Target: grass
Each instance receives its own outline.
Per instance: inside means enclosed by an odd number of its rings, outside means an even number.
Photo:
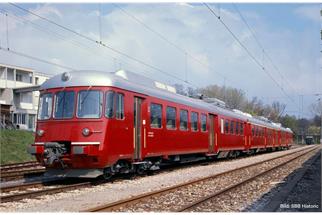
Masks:
[[[33,133],[29,131],[17,130],[0,130],[0,164],[4,164],[22,162],[35,160],[34,156],[31,156],[31,155],[27,153],[27,146],[33,143],[34,139],[34,137]]]

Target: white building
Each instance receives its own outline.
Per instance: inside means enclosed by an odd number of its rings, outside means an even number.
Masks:
[[[31,69],[14,66],[10,65],[0,64],[0,127],[13,124],[21,129],[33,130],[35,129],[36,117],[38,106],[39,93],[38,89],[41,84],[49,78],[49,76],[45,74],[38,73]]]

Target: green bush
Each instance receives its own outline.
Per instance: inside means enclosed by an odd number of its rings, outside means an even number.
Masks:
[[[20,130],[0,130],[0,146],[1,165],[4,164],[22,162],[35,160],[34,156],[31,156],[31,155],[27,153],[27,146],[33,143],[34,139],[34,135],[33,132]]]

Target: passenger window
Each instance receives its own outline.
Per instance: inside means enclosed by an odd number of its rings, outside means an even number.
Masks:
[[[233,134],[234,132],[234,121],[231,121],[230,126],[230,133]]]
[[[192,112],[191,115],[191,130],[194,131],[198,131],[198,113],[194,112]]]
[[[252,127],[252,136],[256,135],[255,134],[255,129],[253,125]]]
[[[188,111],[186,110],[180,110],[180,130],[188,130]]]
[[[166,114],[166,125],[167,129],[175,129],[176,127],[176,108],[174,107],[167,107]]]
[[[124,119],[124,96],[123,94],[117,93],[116,96],[116,112],[115,114],[117,119]]]
[[[114,91],[107,91],[106,96],[105,114],[105,116],[108,118],[113,118],[114,114],[114,93],[115,95]]]
[[[150,107],[151,114],[150,119],[151,121],[150,126],[153,128],[161,128],[162,126],[162,106],[159,104],[154,104],[152,103]]]
[[[256,125],[255,133],[256,131],[256,136],[259,136],[259,130],[257,126]]]
[[[227,120],[225,120],[225,134],[228,134],[229,132],[229,121]]]
[[[205,114],[201,114],[201,131],[205,132],[206,130],[207,132],[207,116]]]
[[[240,126],[240,134],[243,135],[244,134],[244,130],[243,123],[241,123]]]
[[[236,122],[235,133],[237,135],[239,135],[239,122]]]

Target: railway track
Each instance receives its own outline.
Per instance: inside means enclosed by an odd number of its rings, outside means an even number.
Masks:
[[[45,188],[45,187],[49,184],[44,184],[44,182],[39,181],[37,182],[33,182],[27,183],[11,186],[5,187],[1,187],[0,189],[2,193],[13,191],[27,190],[29,188],[44,188],[40,190],[32,191],[28,191],[21,193],[14,194],[1,197],[0,196],[0,201],[2,202],[6,202],[17,201],[22,199],[38,197],[38,196],[57,193],[75,189],[79,189],[85,187],[87,187],[103,183],[106,183],[104,182],[89,182],[72,184],[72,185],[61,186],[53,188]],[[168,171],[168,170],[172,171],[178,168],[183,168],[191,166],[191,165],[186,166],[178,165],[179,166],[170,167],[170,169],[166,168],[159,171]],[[208,163],[204,161],[202,162],[203,161],[191,164],[194,166],[196,165],[204,165]],[[117,177],[113,180],[118,180],[124,178],[124,176],[119,176],[121,177]]]
[[[30,191],[16,194],[1,196],[0,198],[0,202],[2,203],[16,201],[24,199],[38,197],[43,195],[54,194],[56,193],[68,191],[92,186],[92,183],[90,182],[83,182],[75,184],[60,186],[52,188],[48,188],[34,191]],[[36,182],[33,184],[31,183],[25,186],[29,187],[40,186],[41,186],[40,183],[36,183]]]
[[[15,170],[19,169],[35,167],[40,166],[40,163],[36,161],[28,161],[30,162],[15,163],[2,165],[0,166],[0,170],[1,172]]]
[[[159,190],[111,203],[106,204],[99,207],[89,209],[85,212],[94,212],[129,211],[173,211],[179,212],[182,211],[192,211],[201,204],[213,198],[225,193],[256,179],[256,178],[269,173],[299,158],[315,151],[318,147],[311,147],[304,151],[299,151],[292,153],[290,153],[266,160],[232,170],[224,172],[207,177],[191,181]],[[226,179],[230,177],[230,181]],[[202,188],[207,186],[207,189]],[[201,189],[204,192],[200,192]]]
[[[11,180],[20,179],[29,176],[35,176],[43,174],[45,172],[45,168],[41,166],[39,162],[34,161],[30,161],[28,162],[17,163],[2,165],[0,167],[0,175],[1,181],[7,181]]]
[[[40,168],[27,169],[19,170],[9,171],[1,172],[0,177],[1,175],[1,181],[6,181],[20,179],[27,177],[33,176],[37,176],[41,175],[45,172],[45,168],[44,167],[40,167]]]

